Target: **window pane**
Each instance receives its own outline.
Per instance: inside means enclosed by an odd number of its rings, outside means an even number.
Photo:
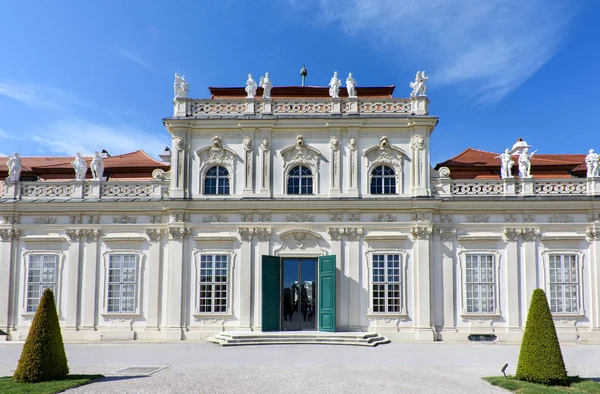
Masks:
[[[228,275],[228,255],[201,255],[200,260],[199,297],[198,312],[203,313],[227,313]]]
[[[133,254],[110,254],[109,261],[107,283],[107,311],[114,313],[135,313],[136,309],[137,275],[137,256]]]
[[[464,287],[464,296],[466,313],[495,313],[495,273],[494,256],[487,254],[470,254],[465,256]]]

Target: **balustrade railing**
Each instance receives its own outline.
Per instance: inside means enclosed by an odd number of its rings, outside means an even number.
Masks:
[[[600,180],[580,178],[564,179],[508,179],[486,180],[456,180],[448,178],[441,178],[436,180],[432,180],[432,188],[434,196],[446,198],[461,197],[502,196],[508,197],[525,196],[576,196],[586,195],[591,196],[600,195]]]

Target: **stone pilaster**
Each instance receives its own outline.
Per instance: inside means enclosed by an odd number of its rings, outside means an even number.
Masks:
[[[509,334],[509,340],[520,340],[522,329],[521,331],[522,319],[520,305],[521,292],[519,280],[520,268],[519,240],[521,236],[521,229],[513,228],[504,228],[503,237],[506,243],[506,260],[502,262],[504,265],[504,270],[506,274],[506,294],[500,294],[501,297],[507,300],[507,304],[505,308]],[[515,338],[510,337],[511,333],[515,333]]]
[[[244,166],[245,169],[244,174],[244,185],[242,195],[253,195],[254,189],[254,128],[243,128],[244,135],[243,140]]]
[[[14,289],[14,272],[16,261],[13,255],[16,248],[16,244],[18,243],[19,231],[11,228],[0,229],[0,256],[3,256],[0,260],[0,330],[10,334],[10,327],[14,324],[12,320],[12,316],[14,312],[10,306],[14,303],[13,297],[17,295]]]
[[[369,294],[368,281],[361,279],[361,271],[363,259],[361,254],[362,228],[347,228],[343,230],[347,238],[346,246],[347,254],[345,271],[347,272],[347,284],[343,283],[344,288],[341,290],[347,295],[348,303],[348,331],[360,331],[362,326],[367,326],[368,322],[366,316],[368,297],[361,296],[361,294]]]
[[[534,290],[539,286],[537,271],[538,273],[537,242],[540,230],[536,228],[524,228],[520,230],[523,242],[523,259],[520,261],[521,265],[521,284],[523,291],[523,296],[521,299],[521,310],[528,311],[531,298]]]
[[[347,168],[346,174],[347,184],[347,192],[348,196],[357,197],[359,194],[358,177],[360,156],[358,152],[358,128],[347,128],[348,133],[347,156],[348,163],[345,168]]]
[[[80,229],[67,229],[65,232],[69,241],[69,246],[67,263],[65,268],[66,276],[64,282],[63,290],[66,290],[64,294],[66,301],[66,309],[65,318],[66,322],[64,330],[77,330],[79,325],[79,312],[80,293],[79,289],[80,279],[81,257],[81,247],[80,249],[82,235],[84,235],[84,231]]]
[[[161,285],[161,275],[160,277],[162,258],[162,240],[165,230],[158,228],[147,228],[146,233],[149,243],[149,252],[147,268],[149,289],[159,289]],[[147,294],[147,308],[145,312],[147,324],[145,330],[148,331],[158,331],[160,325],[159,316],[159,312],[161,308],[161,292],[157,291],[149,291]]]
[[[271,128],[261,128],[261,140],[259,148],[260,158],[260,190],[258,194],[262,197],[272,197],[271,182],[271,176],[272,172],[271,163]]]
[[[240,260],[237,266],[237,273],[235,273],[235,277],[238,283],[236,290],[238,294],[237,300],[239,303],[238,309],[239,321],[239,325],[238,329],[242,331],[250,331],[251,327],[252,283],[252,278],[253,256],[252,252],[253,248],[254,228],[238,228],[241,240]]]
[[[83,230],[82,238],[84,242],[84,257],[82,266],[81,285],[81,315],[80,330],[85,331],[89,331],[90,339],[95,339],[94,334],[97,323],[97,314],[98,297],[103,292],[97,288],[97,275],[99,259],[98,239],[100,235],[100,231],[96,229]]]
[[[415,134],[411,139],[411,171],[410,175],[411,179],[411,196],[429,196],[428,184],[429,164],[428,166],[426,143],[426,136],[419,134]]]
[[[431,227],[421,226],[417,226],[410,229],[414,244],[413,248],[414,258],[414,295],[415,299],[414,324],[414,339],[421,341],[430,341],[435,340],[431,322],[431,306],[430,271],[430,242],[432,231]]]
[[[184,246],[190,232],[189,228],[179,227],[169,227],[168,258],[165,269],[167,286],[166,293],[166,311],[163,312],[166,335],[166,339],[171,340],[182,340],[183,331],[183,302],[185,298],[183,292],[183,283]]]
[[[336,256],[336,269],[337,273],[336,280],[336,297],[337,303],[336,326],[338,331],[347,331],[348,325],[348,310],[347,293],[343,292],[347,289],[348,278],[345,274],[345,263],[343,253],[343,237],[344,229],[332,227],[328,229],[329,237],[330,235],[331,254]]]
[[[252,292],[253,293],[252,324],[254,331],[260,331],[262,327],[262,256],[271,255],[271,228],[260,228],[256,238],[256,242],[254,250],[255,252],[255,262],[254,269],[252,273],[254,280]]]
[[[456,277],[455,248],[455,242],[456,230],[452,228],[440,228],[438,230],[440,237],[440,247],[442,279],[443,315],[442,340],[446,334],[451,335],[457,331],[456,309],[458,308],[456,287],[457,285]]]
[[[341,192],[341,178],[342,174],[341,155],[341,128],[330,128],[330,144],[329,144],[331,153],[330,170],[330,197],[339,196]]]

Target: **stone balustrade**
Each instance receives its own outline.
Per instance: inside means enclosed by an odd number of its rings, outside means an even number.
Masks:
[[[567,179],[538,179],[534,178],[524,179],[492,179],[470,180],[456,180],[448,178],[432,179],[432,190],[434,196],[444,198],[479,197],[487,196],[498,197],[538,196],[557,196],[561,195],[576,196],[600,196],[600,179],[573,178]]]
[[[0,190],[0,198],[16,200],[65,199],[103,199],[126,198],[160,199],[168,196],[169,182],[158,179],[148,181],[64,181],[60,182],[44,181],[3,181]]]
[[[428,106],[429,100],[424,96],[409,98],[344,98],[334,99],[330,98],[322,99],[307,98],[297,99],[290,98],[270,99],[257,98],[235,99],[207,99],[175,98],[174,103],[174,117],[190,117],[215,115],[222,116],[257,115],[275,115],[279,116],[300,115],[363,115],[386,114],[387,116],[428,115]]]

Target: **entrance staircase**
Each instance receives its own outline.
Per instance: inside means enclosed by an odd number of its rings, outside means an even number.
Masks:
[[[375,333],[353,332],[317,332],[298,331],[294,332],[221,332],[206,339],[210,342],[225,346],[260,345],[306,344],[339,345],[346,345],[374,347],[380,344],[385,344],[390,343],[390,340]]]

